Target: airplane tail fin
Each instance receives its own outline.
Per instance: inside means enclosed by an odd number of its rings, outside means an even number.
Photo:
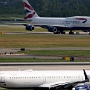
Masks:
[[[29,3],[27,0],[22,0],[23,2],[24,7],[26,15],[24,18],[25,20],[29,20],[35,17],[39,17],[33,8]]]
[[[89,79],[87,75],[85,70],[83,69],[84,74],[85,78],[85,82],[89,82]]]

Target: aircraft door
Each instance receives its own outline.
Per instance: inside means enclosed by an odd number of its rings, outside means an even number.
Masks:
[[[2,73],[0,73],[0,83],[5,83],[5,75]]]
[[[42,75],[43,79],[43,82],[46,82],[46,76],[44,75]]]

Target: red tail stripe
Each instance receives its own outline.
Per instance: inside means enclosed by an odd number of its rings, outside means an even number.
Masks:
[[[24,3],[24,7],[26,7],[30,9],[31,10],[32,10],[34,9],[25,2]]]
[[[35,12],[32,13],[34,14],[30,14],[26,17],[23,19],[32,18],[35,14]]]

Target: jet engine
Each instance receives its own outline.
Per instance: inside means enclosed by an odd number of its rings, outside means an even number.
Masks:
[[[89,90],[89,86],[84,84],[80,84],[78,85],[71,89],[74,90]]]
[[[51,26],[51,27],[48,28],[49,33],[50,32],[54,32],[54,30],[55,28]]]
[[[48,31],[51,32],[53,32],[55,34],[60,34],[60,33],[59,29],[58,31],[56,27],[49,27]]]
[[[81,30],[84,32],[88,32],[90,30]]]
[[[24,29],[31,31],[35,30],[34,29],[34,26],[30,25],[26,25],[26,28]]]

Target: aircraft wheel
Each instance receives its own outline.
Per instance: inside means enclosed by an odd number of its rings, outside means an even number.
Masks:
[[[90,31],[89,34],[90,36]]]
[[[59,29],[58,31],[56,27],[54,30],[54,34],[60,34],[60,33]]]
[[[55,27],[54,32],[54,34],[57,34],[57,29]]]
[[[61,34],[65,34],[65,32],[61,32]]]
[[[69,34],[74,34],[74,32],[69,32]]]
[[[56,32],[54,32],[54,34],[59,34]]]
[[[79,35],[79,32],[76,32],[77,35]]]
[[[58,29],[58,34],[60,34],[60,31]]]

